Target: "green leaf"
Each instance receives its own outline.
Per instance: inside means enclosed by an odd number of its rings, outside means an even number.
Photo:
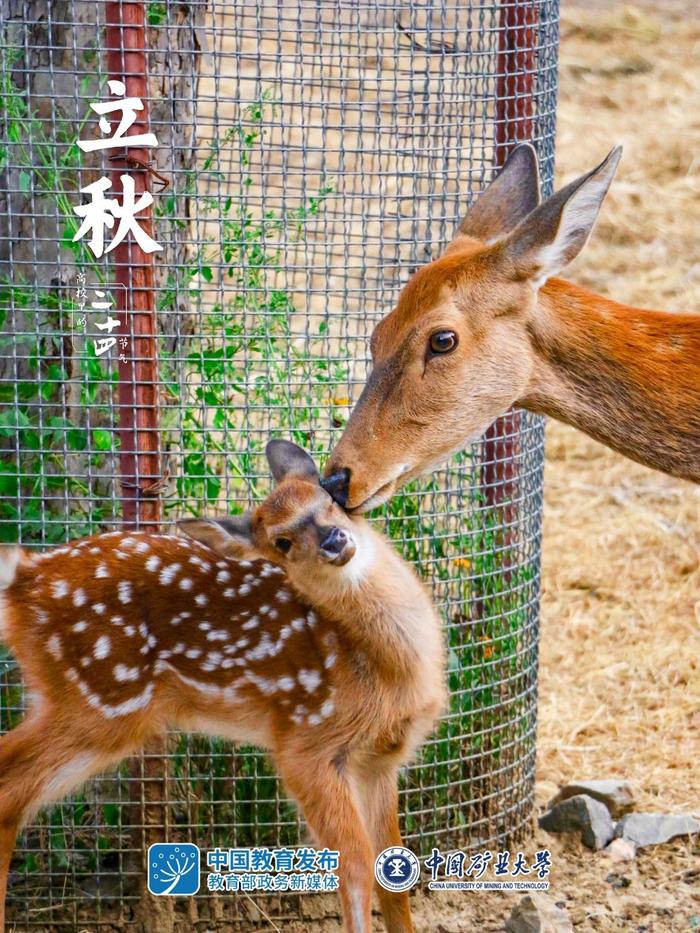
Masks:
[[[104,429],[94,429],[92,435],[93,447],[98,450],[103,451],[110,451],[112,448],[112,432]]]
[[[22,170],[19,174],[19,188],[22,193],[27,193],[31,191],[32,185],[32,176],[29,172]]]

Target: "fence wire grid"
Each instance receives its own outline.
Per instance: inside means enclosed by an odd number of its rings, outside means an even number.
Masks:
[[[538,151],[545,195],[553,179],[559,0],[286,2],[108,3],[103,0],[2,0],[2,106],[0,280],[0,539],[40,548],[120,526],[124,517],[142,527],[168,525],[182,515],[218,514],[245,509],[270,487],[263,449],[270,436],[292,437],[322,460],[338,437],[367,372],[369,335],[413,270],[441,253],[466,209],[516,140],[531,139]],[[519,837],[530,818],[534,783],[543,423],[531,414],[515,412],[498,421],[485,440],[386,505],[375,518],[430,583],[443,616],[449,651],[450,710],[402,778],[400,805],[404,840],[413,850],[501,848]],[[260,752],[192,735],[171,734],[164,743],[38,816],[22,833],[14,856],[8,903],[12,928],[78,929],[83,925],[125,928],[138,921],[143,845],[152,840],[191,840],[202,846],[296,844],[304,830]],[[145,17],[145,97],[158,147],[149,153],[167,188],[151,173],[153,238],[164,248],[152,260],[155,333],[150,343],[133,330],[125,343],[96,356],[97,316],[79,310],[79,275],[95,290],[121,292],[128,307],[140,307],[145,288],[134,284],[135,256],[120,287],[117,250],[97,260],[75,236],[82,188],[113,171],[108,152],[82,153],[75,140],[98,138],[97,119],[89,103],[109,100],[110,53],[127,58],[107,41],[108,18],[139,6]],[[266,924],[244,898],[213,899],[202,893],[185,909],[193,926],[251,929]],[[0,654],[0,730],[19,722],[26,704],[18,670],[7,652]],[[279,920],[304,914],[310,898],[296,903],[267,899],[264,913]],[[124,170],[145,180],[145,170],[132,165]],[[146,453],[128,456],[145,439]]]

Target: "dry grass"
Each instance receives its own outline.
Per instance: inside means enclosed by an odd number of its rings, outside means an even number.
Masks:
[[[624,775],[635,779],[647,803],[698,809],[700,797],[700,489],[635,465],[570,429],[552,423],[549,429],[546,485],[539,775],[546,795],[555,781],[577,776]],[[566,181],[595,163],[617,139],[625,144],[625,154],[598,229],[570,276],[616,298],[649,307],[700,310],[700,266],[697,255],[700,204],[700,23],[676,19],[662,25],[651,14],[620,8],[606,15],[570,8],[563,17],[558,152],[559,178]]]

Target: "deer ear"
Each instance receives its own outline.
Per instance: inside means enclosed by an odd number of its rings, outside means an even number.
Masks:
[[[459,227],[453,243],[457,244],[462,235],[489,243],[501,238],[512,230],[540,204],[539,170],[536,152],[530,144],[521,144],[514,149],[496,177],[471,207]]]
[[[543,203],[514,229],[503,242],[503,257],[513,265],[518,278],[530,278],[538,288],[550,277],[556,275],[578,255],[588,239],[598,216],[602,203],[611,183],[623,150],[619,146],[614,148],[600,165],[563,188]]]
[[[266,455],[274,480],[279,483],[288,476],[296,476],[308,478],[315,481],[319,480],[318,469],[309,454],[300,447],[289,441],[276,439],[269,442],[266,448]]]
[[[177,523],[177,527],[187,536],[205,545],[222,556],[243,559],[260,559],[262,555],[258,552],[253,535],[252,512],[239,515],[216,519],[183,519]]]

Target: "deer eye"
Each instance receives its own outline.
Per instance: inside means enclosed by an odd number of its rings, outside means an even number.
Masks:
[[[292,542],[288,538],[280,537],[274,541],[275,546],[281,553],[285,554],[289,552],[292,546]]]
[[[433,333],[430,337],[429,344],[431,352],[435,354],[444,354],[452,352],[458,346],[458,338],[456,332],[449,330],[441,330]]]

